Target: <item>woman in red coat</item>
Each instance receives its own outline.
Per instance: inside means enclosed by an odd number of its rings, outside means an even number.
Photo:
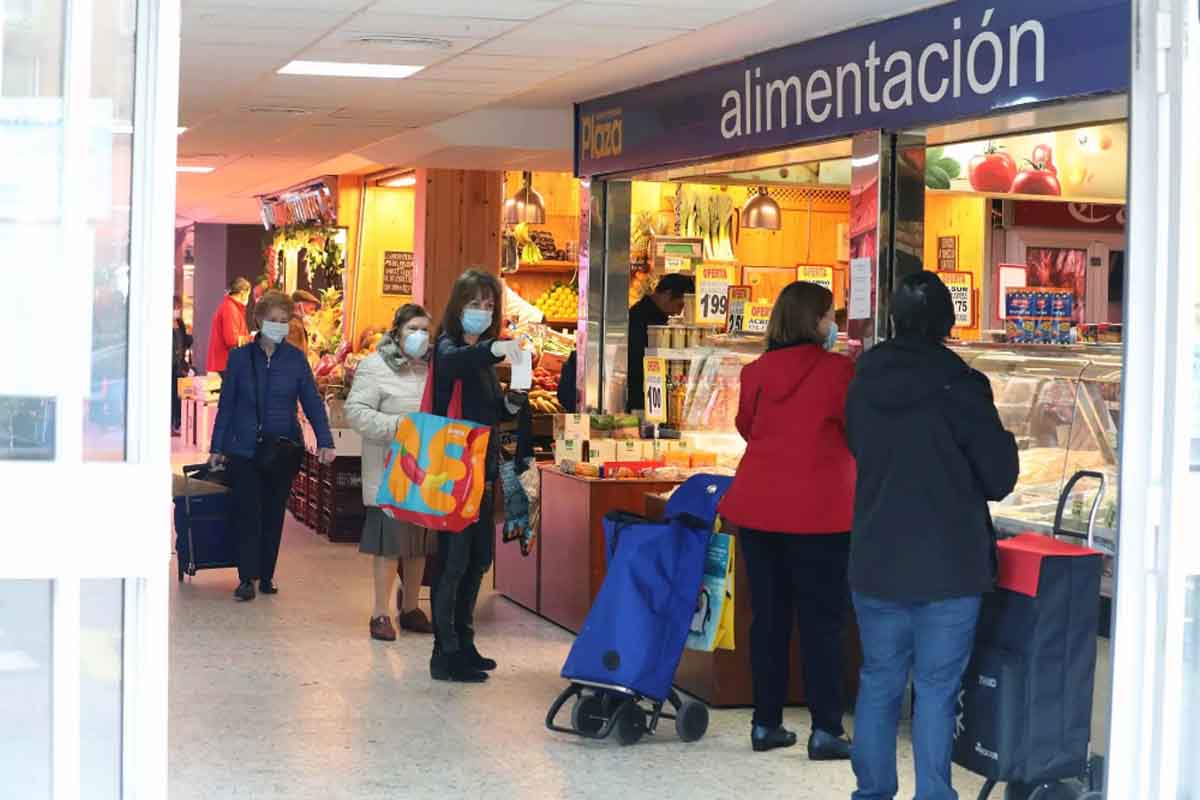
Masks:
[[[844,408],[854,368],[849,358],[829,352],[838,337],[831,292],[815,284],[796,282],[783,289],[769,323],[767,353],[743,369],[737,427],[748,446],[733,483],[720,506],[721,514],[737,528],[752,602],[751,655],[755,708],[751,746],[758,752],[796,745],[797,736],[782,726],[782,710],[787,696],[791,628],[798,621],[802,649],[804,684],[813,724],[807,752],[813,760],[845,760],[851,752],[842,724],[841,635],[850,600],[847,575],[855,480],[855,463],[847,447]]]

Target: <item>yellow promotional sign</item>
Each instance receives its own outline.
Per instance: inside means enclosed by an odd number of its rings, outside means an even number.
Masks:
[[[696,269],[695,320],[698,325],[707,326],[725,326],[728,314],[728,297],[729,287],[733,283],[731,266],[725,265],[703,264]]]
[[[753,287],[741,285],[737,286],[730,286],[728,292],[728,312],[726,329],[727,333],[739,333],[743,331],[745,324],[747,306],[752,300]]]
[[[833,284],[834,274],[832,267],[822,266],[799,266],[797,269],[797,280],[799,281],[812,283],[824,287],[832,293],[834,290]]]
[[[746,315],[745,332],[755,334],[765,334],[767,330],[769,322],[773,309],[773,304],[757,302],[747,305]]]
[[[955,327],[968,328],[975,326],[975,317],[974,276],[970,272],[941,272],[937,274],[950,291],[955,314]]]
[[[643,360],[644,370],[644,384],[645,416],[648,421],[661,423],[666,422],[666,413],[665,402],[667,378],[667,366],[665,360],[657,357],[648,357]]]

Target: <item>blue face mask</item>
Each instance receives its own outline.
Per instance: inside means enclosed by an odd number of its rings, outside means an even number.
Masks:
[[[491,326],[493,318],[493,312],[485,309],[478,309],[468,308],[463,311],[461,319],[463,330],[466,335],[474,336],[478,336],[484,333]]]
[[[824,347],[826,351],[832,351],[835,346],[836,346],[839,332],[838,326],[834,323],[831,323],[825,338]]]

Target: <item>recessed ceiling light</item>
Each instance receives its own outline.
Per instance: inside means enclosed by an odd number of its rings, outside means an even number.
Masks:
[[[414,174],[410,174],[391,179],[382,183],[383,186],[391,188],[398,188],[411,187],[416,185],[416,178]]]
[[[207,174],[212,173],[216,167],[208,166],[177,165],[176,169],[177,173],[202,174]]]
[[[348,62],[314,61],[294,60],[278,70],[278,74],[335,77],[383,78],[398,79],[406,78],[422,70],[423,66]]]

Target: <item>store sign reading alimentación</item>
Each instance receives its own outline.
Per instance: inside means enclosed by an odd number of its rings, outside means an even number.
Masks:
[[[1127,91],[1130,78],[1130,0],[989,0],[961,0],[921,12],[820,38],[576,106],[576,168],[579,175],[610,174],[754,151],[846,135],[873,128],[890,129],[974,117],[1060,100]]]

